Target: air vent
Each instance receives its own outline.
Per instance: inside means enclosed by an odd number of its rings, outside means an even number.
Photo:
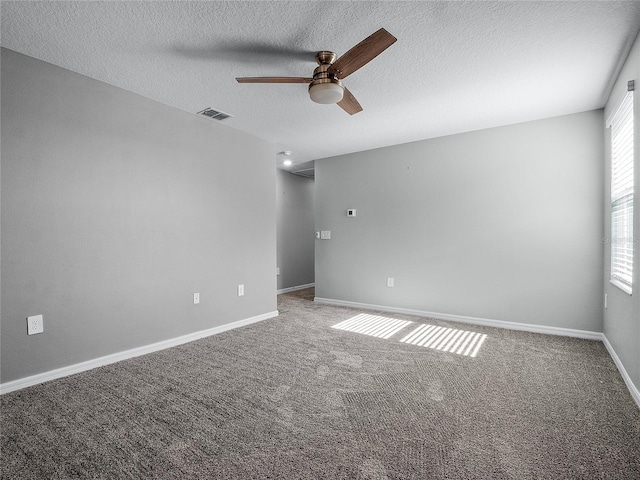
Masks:
[[[198,114],[206,116],[216,120],[221,121],[226,119],[232,117],[232,115],[219,111],[213,109],[209,107],[199,112],[198,113]]]

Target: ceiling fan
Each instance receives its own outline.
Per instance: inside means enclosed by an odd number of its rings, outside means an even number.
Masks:
[[[362,111],[362,107],[348,89],[342,84],[342,80],[368,63],[398,40],[383,28],[382,28],[360,42],[338,58],[334,52],[328,51],[320,51],[316,53],[315,58],[318,64],[311,77],[236,77],[238,83],[308,83],[311,100],[317,103],[326,104],[335,103],[348,113],[352,115]]]

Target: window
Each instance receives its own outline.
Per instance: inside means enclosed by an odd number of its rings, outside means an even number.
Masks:
[[[607,121],[607,126],[611,128],[611,155],[612,161],[611,174],[611,282],[629,294],[632,294],[634,242],[633,227],[634,185],[634,131],[633,98],[634,81],[630,81],[628,85],[628,91],[618,108]]]

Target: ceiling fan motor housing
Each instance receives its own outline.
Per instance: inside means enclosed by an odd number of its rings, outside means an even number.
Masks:
[[[344,90],[342,83],[335,75],[327,72],[330,65],[335,61],[337,57],[335,53],[328,51],[321,51],[316,54],[316,60],[319,65],[314,71],[313,75],[313,79],[309,86],[309,93],[312,101],[322,104],[334,104],[339,102],[343,99]]]

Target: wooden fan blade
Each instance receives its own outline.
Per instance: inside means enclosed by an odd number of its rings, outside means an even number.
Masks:
[[[340,79],[345,78],[372,60],[398,40],[383,28],[382,28],[353,47],[334,62],[327,70],[327,72],[335,75]]]
[[[336,104],[344,110],[351,115],[353,115],[363,110],[360,104],[349,90],[345,87],[344,87],[343,99]]]
[[[312,78],[296,77],[237,77],[236,79],[238,83],[309,83],[313,80]]]

